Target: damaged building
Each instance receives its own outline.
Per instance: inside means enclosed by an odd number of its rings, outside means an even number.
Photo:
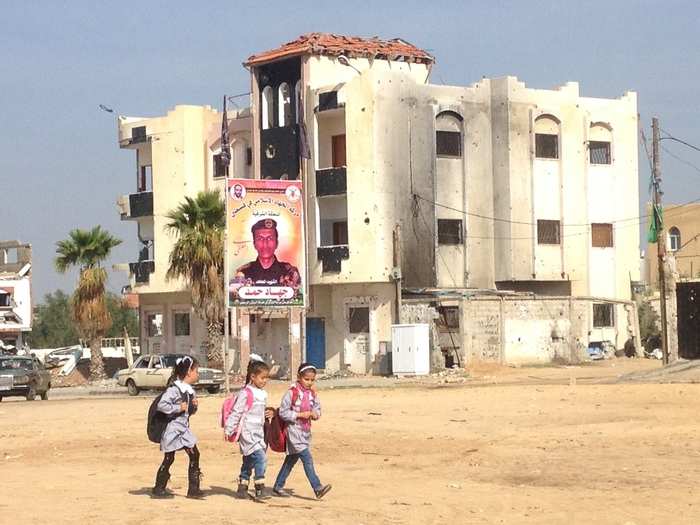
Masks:
[[[13,241],[0,241],[0,352],[15,353],[27,347],[26,337],[32,328],[32,306],[31,283],[32,254],[31,245],[12,240]]]
[[[250,118],[232,121],[249,140],[248,164],[242,169],[236,165],[235,143],[232,177],[304,180],[308,306],[306,310],[236,311],[231,343],[242,361],[253,350],[291,369],[302,356],[328,371],[378,372],[391,341],[391,324],[422,321],[434,326],[435,365],[464,365],[474,358],[508,363],[547,362],[562,354],[569,361],[592,341],[609,341],[618,348],[637,333],[629,282],[639,280],[638,184],[636,94],[629,92],[617,99],[583,98],[575,82],[550,90],[532,89],[514,77],[483,79],[470,86],[444,86],[429,82],[435,57],[407,41],[311,33],[269,51],[252,55],[244,64],[251,74]],[[164,183],[167,192],[193,192],[215,182],[211,171],[218,151],[210,137],[203,157],[177,173],[180,186]],[[124,141],[139,137],[153,148],[156,140],[170,140],[144,122],[127,121],[119,126]],[[148,268],[168,264],[165,242]],[[159,174],[153,155],[152,178],[170,180],[171,173]],[[482,325],[475,321],[483,310],[494,311]],[[150,223],[157,238],[159,225],[152,218],[139,221]],[[188,176],[200,181],[183,188]],[[203,126],[197,143],[207,141]],[[301,155],[306,144],[311,155]]]

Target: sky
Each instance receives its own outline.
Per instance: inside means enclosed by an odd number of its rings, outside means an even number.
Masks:
[[[245,93],[250,90],[249,74],[240,64],[251,54],[276,47],[306,32],[331,32],[359,36],[400,37],[430,51],[437,59],[431,82],[466,86],[484,77],[516,76],[530,87],[551,89],[568,81],[579,81],[582,96],[615,98],[630,90],[638,92],[640,119],[648,135],[652,115],[659,117],[663,129],[693,144],[700,145],[700,100],[697,89],[700,61],[697,45],[700,5],[692,1],[477,1],[402,1],[284,2],[150,0],[146,2],[117,2],[73,0],[2,0],[0,71],[0,239],[18,239],[32,244],[34,257],[33,280],[36,300],[54,289],[73,290],[77,274],[58,275],[54,269],[55,243],[75,228],[88,228],[99,224],[124,241],[114,252],[109,264],[137,261],[136,224],[120,221],[115,202],[119,195],[135,192],[134,152],[118,149],[116,116],[98,110],[101,103],[124,115],[159,116],[177,104],[220,105],[223,94]],[[661,152],[666,202],[687,202],[700,196],[700,167],[700,153],[667,141],[663,145],[686,163]],[[647,200],[648,161],[640,155],[640,206]],[[112,272],[108,288],[117,293],[128,280],[126,273]]]

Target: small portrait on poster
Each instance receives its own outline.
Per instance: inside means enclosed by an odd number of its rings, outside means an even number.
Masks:
[[[303,264],[304,259],[301,208],[301,181],[233,179],[229,181],[228,200],[228,248],[229,274],[228,293],[230,306],[300,306],[304,305]]]

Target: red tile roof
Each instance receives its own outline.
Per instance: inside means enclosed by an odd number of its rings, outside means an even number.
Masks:
[[[434,57],[427,52],[401,39],[382,40],[377,37],[365,38],[339,35],[327,33],[310,33],[301,36],[295,40],[272,50],[253,55],[243,64],[247,66],[254,66],[295,56],[308,55],[345,56],[349,58],[356,57],[373,58],[430,64],[435,62]]]

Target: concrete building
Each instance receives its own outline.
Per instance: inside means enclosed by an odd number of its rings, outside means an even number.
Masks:
[[[32,328],[32,296],[31,283],[32,253],[31,246],[17,241],[0,241],[0,352],[5,351],[13,353],[24,348],[26,344],[25,338]]]
[[[138,294],[142,352],[185,352],[204,357],[201,345],[206,336],[206,324],[192,310],[190,292],[182,282],[166,279],[169,257],[175,238],[166,228],[168,212],[176,208],[186,196],[194,197],[198,192],[213,188],[224,191],[224,173],[219,162],[220,147],[221,114],[209,107],[181,105],[174,108],[164,116],[153,118],[118,117],[119,147],[135,152],[134,175],[134,193],[120,197],[118,203],[122,220],[134,221],[141,248],[128,265],[131,281],[131,291]],[[247,110],[229,112],[233,176],[250,177],[250,118]]]
[[[551,90],[530,89],[515,78],[485,79],[466,87],[429,84],[433,56],[401,40],[364,39],[312,33],[273,50],[250,57],[245,65],[251,70],[255,177],[279,178],[282,174],[305,179],[310,309],[306,313],[306,356],[330,369],[373,370],[383,343],[390,340],[390,324],[396,321],[397,279],[404,290],[450,291],[483,289],[534,293],[547,296],[590,297],[586,341],[610,341],[619,348],[629,336],[624,304],[607,300],[629,301],[631,280],[639,280],[639,236],[634,218],[638,216],[637,107],[634,92],[612,100],[581,97],[576,82]],[[266,155],[267,151],[295,148],[299,121],[305,121],[312,155],[308,161],[292,154],[284,164]],[[454,346],[464,349],[467,345],[460,339]],[[459,299],[449,308],[461,308]]]
[[[674,272],[680,280],[690,280],[700,278],[700,204],[677,205],[671,204],[664,207],[664,224],[666,235],[666,248],[671,266],[670,270]],[[645,256],[646,281],[654,291],[658,291],[658,244],[649,244]]]
[[[251,56],[244,64],[251,72],[251,116],[236,120],[239,135],[251,145],[250,166],[236,165],[235,142],[233,176],[304,180],[308,309],[236,311],[231,342],[242,364],[253,350],[289,371],[302,356],[327,370],[378,371],[391,341],[391,323],[434,317],[436,347],[443,349],[442,364],[464,364],[473,358],[505,362],[548,361],[558,352],[547,347],[535,356],[504,350],[523,323],[504,324],[510,318],[539,320],[525,336],[536,346],[547,337],[556,348],[564,338],[569,349],[584,348],[592,341],[611,341],[618,349],[635,333],[629,282],[639,280],[637,101],[633,92],[614,100],[582,97],[575,82],[551,90],[531,89],[515,78],[483,79],[469,87],[430,84],[433,56],[404,40],[367,39],[312,32],[273,50]],[[215,184],[211,168],[201,170],[217,147],[204,141],[207,129],[217,136],[220,118],[210,109],[179,107],[162,119],[121,121],[119,134],[124,147],[138,150],[137,175],[148,165],[153,177],[152,211],[144,216],[123,215],[138,222],[141,237],[157,248],[131,267],[136,276],[145,266],[149,280],[133,283],[140,294],[143,323],[154,350],[164,339],[177,345],[166,326],[176,324],[172,314],[187,304],[186,290],[163,280],[171,241],[162,232],[162,213],[178,204],[182,196]],[[499,317],[486,320],[500,327],[488,335],[499,351],[477,351],[479,328],[471,320],[477,296],[486,293],[496,297],[546,298],[559,309],[548,318],[539,307],[501,308]],[[161,315],[163,328],[152,330],[153,321],[153,311]],[[301,144],[309,144],[310,158],[301,155]],[[194,344],[193,333],[180,347]],[[128,199],[142,199],[142,190]],[[177,301],[165,297],[178,293]]]

